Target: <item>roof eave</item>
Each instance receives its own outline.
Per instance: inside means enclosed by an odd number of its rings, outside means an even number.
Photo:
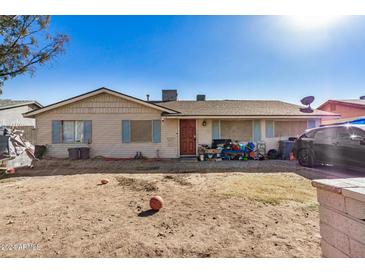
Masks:
[[[98,89],[97,89],[71,98],[60,101],[37,110],[33,110],[29,112],[23,114],[23,116],[29,118],[34,118],[36,114],[37,115],[50,110],[66,105],[72,103],[100,94],[104,92],[121,97],[128,100],[141,104],[145,106],[149,107],[171,114],[175,114],[180,113],[174,110],[154,104],[119,92],[103,87]]]
[[[32,101],[24,103],[23,103],[11,105],[0,107],[0,110],[2,110],[14,108],[30,105],[34,105],[33,104],[37,106],[38,108],[42,108],[43,106],[39,103],[36,101]],[[32,111],[34,111],[33,109]]]
[[[177,114],[166,114],[165,113],[164,118],[170,119],[177,118],[182,118],[187,119],[194,118],[205,119],[203,118],[210,119],[231,118],[235,119],[242,118],[256,119],[269,118],[271,119],[276,118],[291,118],[295,119],[306,118],[315,118],[319,119],[324,118],[339,118],[342,116],[338,115],[321,115],[317,114],[309,115],[255,115],[203,115],[199,115]]]
[[[360,108],[365,108],[365,105],[356,103],[357,102],[346,102],[338,100],[332,100],[332,99],[325,102],[318,107],[316,108],[320,110],[322,107],[330,103],[338,103],[338,104],[354,106]]]

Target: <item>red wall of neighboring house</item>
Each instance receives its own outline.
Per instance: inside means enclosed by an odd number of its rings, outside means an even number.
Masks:
[[[363,107],[358,107],[355,105],[349,105],[338,102],[329,102],[318,109],[325,111],[336,113],[341,115],[341,118],[348,118],[361,116],[365,116],[365,108]]]

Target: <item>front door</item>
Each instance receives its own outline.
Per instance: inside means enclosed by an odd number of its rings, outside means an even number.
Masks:
[[[180,155],[196,155],[196,120],[192,119],[184,119],[180,120]]]

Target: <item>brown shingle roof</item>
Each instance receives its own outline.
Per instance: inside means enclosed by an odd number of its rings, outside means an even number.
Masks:
[[[339,116],[336,114],[319,110],[316,110],[312,113],[304,113],[299,110],[301,106],[280,101],[272,100],[208,100],[206,101],[177,101],[163,102],[155,103],[161,106],[173,109],[181,113],[178,114],[170,114],[173,116]]]
[[[329,100],[331,101],[335,101],[340,102],[353,104],[365,106],[365,100],[363,99],[347,99],[345,100]]]

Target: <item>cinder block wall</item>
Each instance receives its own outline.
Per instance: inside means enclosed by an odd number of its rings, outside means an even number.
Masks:
[[[352,178],[349,179],[313,180],[312,185],[317,188],[317,198],[320,205],[320,228],[322,257],[333,258],[358,257],[365,258],[365,178]]]

